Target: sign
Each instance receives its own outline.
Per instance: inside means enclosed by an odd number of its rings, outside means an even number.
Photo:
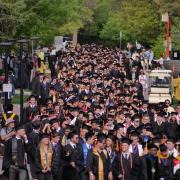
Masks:
[[[164,13],[166,14],[162,14],[162,22],[168,22],[168,13]]]
[[[12,92],[12,84],[10,83],[8,84],[3,84],[3,92]]]

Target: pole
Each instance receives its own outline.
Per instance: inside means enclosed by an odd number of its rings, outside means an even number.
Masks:
[[[8,62],[7,64],[8,56],[8,52],[7,48],[9,47],[5,47],[5,56],[4,63],[5,75],[5,79],[4,83],[7,84],[8,84]],[[4,102],[5,108],[5,112],[7,112],[8,97],[8,92],[4,92],[5,98],[5,104]]]
[[[120,50],[121,50],[122,38],[122,33],[121,30],[119,34],[120,42]]]
[[[32,39],[32,41],[32,58],[33,56],[34,43]]]
[[[23,43],[20,43],[20,121],[22,121],[23,117],[23,68],[22,64],[23,56]]]
[[[166,57],[169,58],[170,56],[170,18],[168,14],[167,30],[166,39]]]

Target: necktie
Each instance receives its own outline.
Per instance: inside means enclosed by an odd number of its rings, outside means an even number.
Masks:
[[[128,156],[129,155],[125,154],[125,159],[128,160]]]

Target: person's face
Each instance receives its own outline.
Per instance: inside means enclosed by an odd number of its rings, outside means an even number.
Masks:
[[[59,106],[55,106],[54,110],[56,111],[54,112],[59,112],[59,108],[60,110]]]
[[[124,128],[119,128],[117,131],[118,134],[123,134],[124,132]]]
[[[110,138],[107,138],[106,141],[106,145],[107,147],[111,147],[113,142],[112,141]]]
[[[143,109],[147,109],[148,107],[148,105],[146,104],[144,104],[142,105]]]
[[[158,150],[156,148],[153,148],[149,149],[148,153],[149,151],[149,155],[150,154],[156,157],[157,155]]]
[[[122,143],[122,152],[127,152],[129,149],[129,145],[126,143]]]
[[[59,128],[59,124],[60,123],[56,122],[52,124],[52,126],[54,129],[58,129]]]
[[[138,144],[139,138],[135,136],[133,136],[131,137],[132,143],[133,144],[135,144],[133,145]]]
[[[73,111],[73,113],[72,113],[74,117],[77,117],[79,113],[78,111]]]
[[[88,113],[89,117],[89,121],[90,120],[94,119],[94,115],[92,113]]]
[[[89,144],[92,145],[93,145],[94,141],[94,137],[92,137],[88,139]]]
[[[39,76],[39,81],[42,82],[43,82],[43,76]]]
[[[167,145],[166,143],[168,150],[170,150],[170,151],[174,149],[174,147],[175,147],[173,142],[167,141]]]
[[[57,137],[54,137],[54,142],[57,143],[60,141],[60,137],[59,136],[55,136]]]
[[[150,122],[149,117],[145,116],[143,119],[143,123],[146,124]]]
[[[10,122],[12,123],[9,123],[9,127],[12,129],[15,127],[14,122]]]
[[[64,133],[66,137],[69,135],[70,131],[70,129],[66,129]]]
[[[29,101],[29,102],[31,105],[35,105],[36,103],[36,99],[35,98],[31,98]]]
[[[134,121],[134,125],[137,126],[141,125],[140,124],[140,119],[135,119]]]
[[[73,143],[78,144],[79,142],[79,136],[78,135],[74,135],[71,140],[72,140]]]
[[[179,104],[176,108],[176,112],[179,113],[180,113],[180,108]]]
[[[25,133],[26,135],[25,129],[19,129],[18,132],[19,136],[24,137]]]
[[[49,143],[49,138],[44,138],[41,140],[44,145],[48,145]]]
[[[82,129],[82,134],[83,138],[88,131],[87,129]]]
[[[166,102],[165,100],[165,105],[168,106],[170,106],[170,102],[167,100]]]
[[[105,139],[100,142],[99,140],[98,145],[99,149],[103,150],[106,144],[106,140]]]

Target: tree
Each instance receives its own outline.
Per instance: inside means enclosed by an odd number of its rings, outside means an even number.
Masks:
[[[130,0],[123,0],[121,4],[118,12],[114,13],[114,15],[109,18],[107,22],[104,26],[101,32],[100,37],[103,39],[110,40],[116,42],[118,41],[119,36],[119,32],[122,31],[124,35],[123,38],[126,41],[133,40],[133,41],[137,40],[142,43],[151,43],[155,42],[156,39],[159,34],[160,29],[161,31],[161,26],[160,17],[157,11],[155,4],[151,3],[147,3],[147,1],[145,0],[140,0],[136,1]]]
[[[172,26],[171,30],[171,34],[172,48],[176,50],[180,50],[180,18],[175,18],[174,20],[174,24]]]
[[[29,15],[26,11],[25,13],[26,5],[26,4],[24,0],[0,0],[0,34],[1,38],[6,38],[13,37],[16,33],[18,28],[22,26],[21,25],[27,21],[29,17]]]

